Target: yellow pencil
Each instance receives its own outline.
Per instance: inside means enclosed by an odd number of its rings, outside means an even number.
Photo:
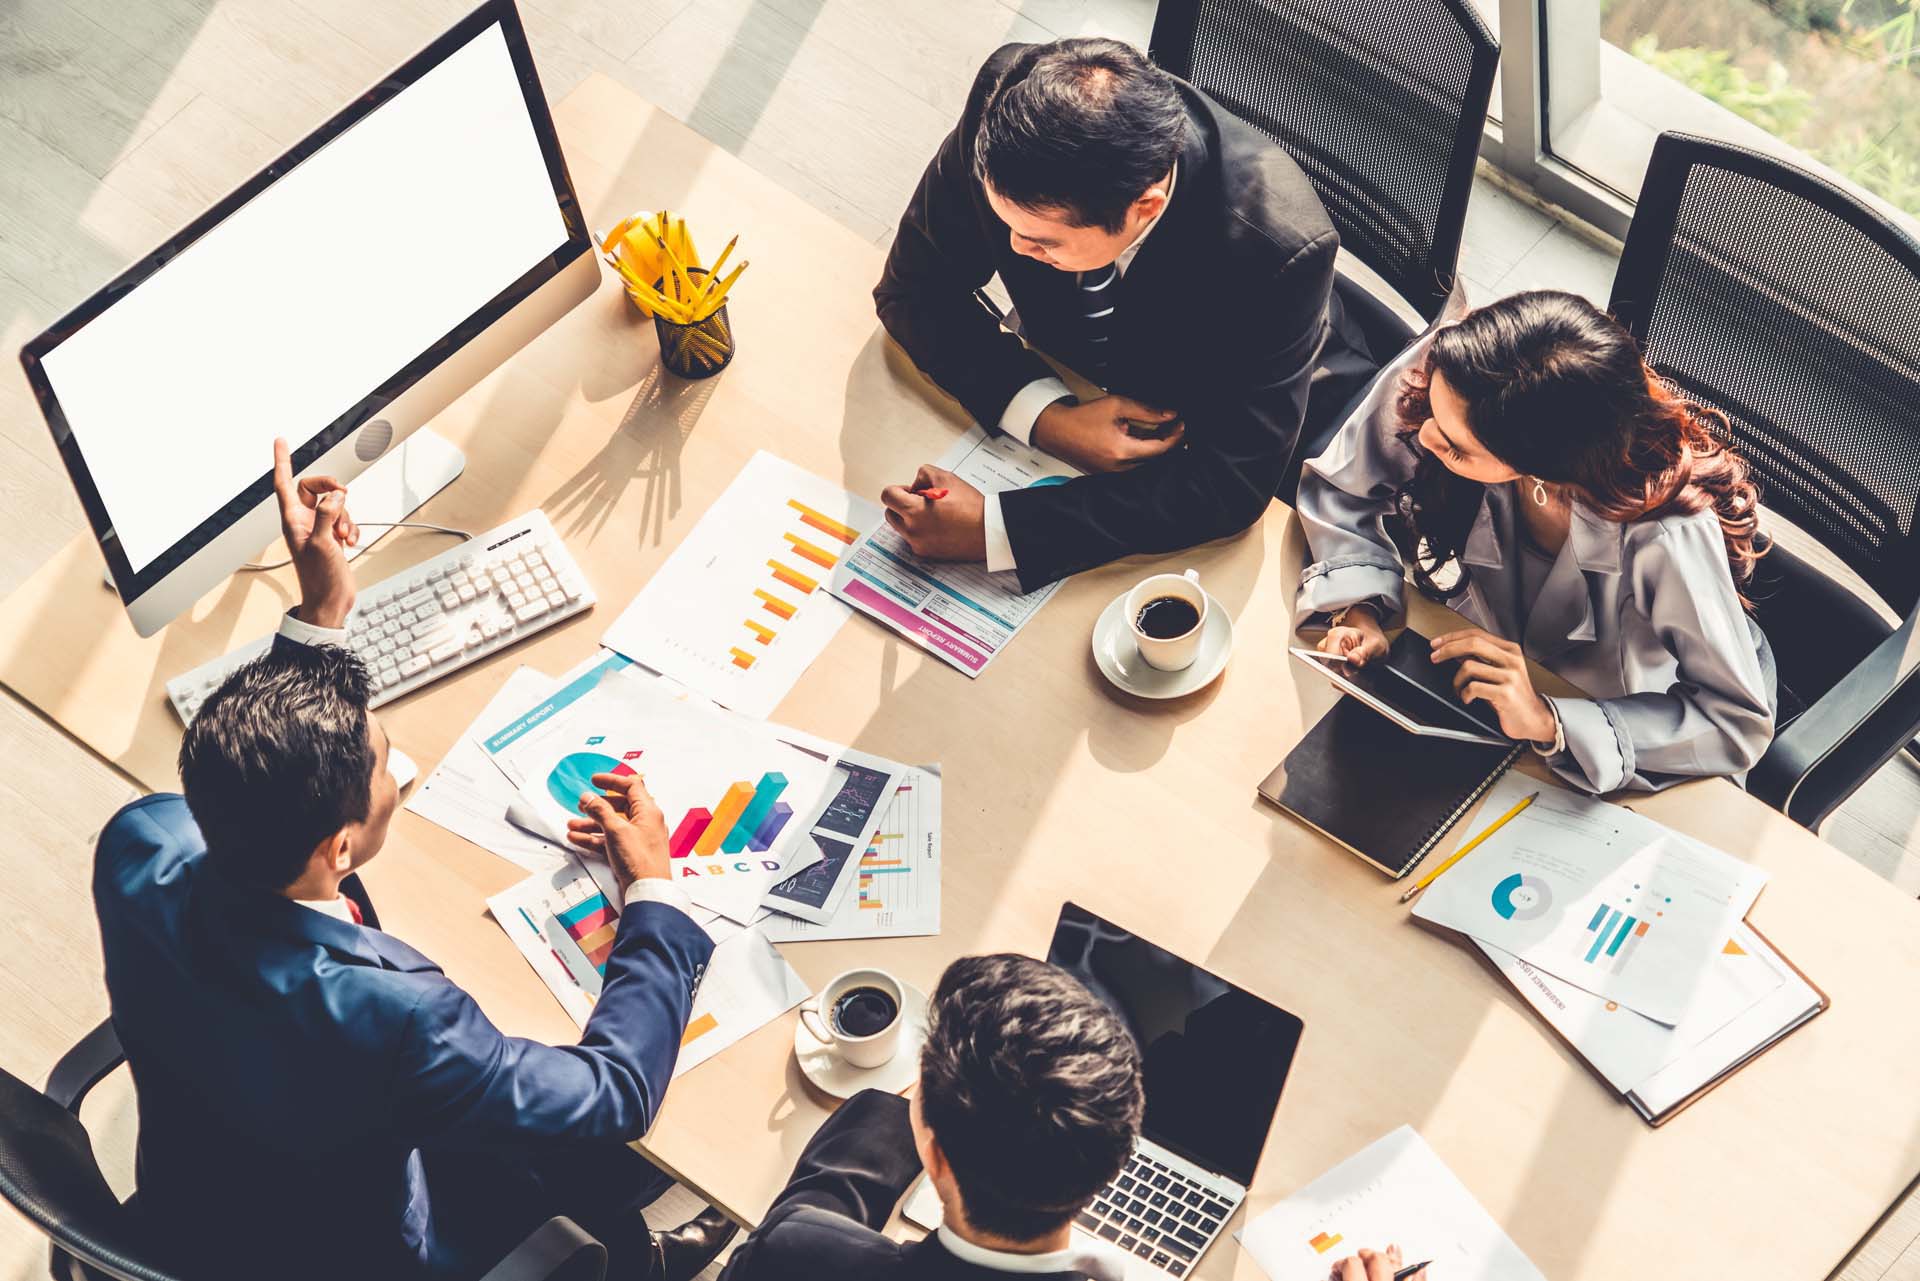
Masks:
[[[712,289],[703,296],[700,306],[700,313],[696,319],[705,319],[718,310],[735,281],[750,264],[750,259],[738,265],[718,286]]]
[[[694,300],[696,305],[704,301],[707,294],[711,292],[720,276],[721,271],[737,244],[738,237],[737,233],[728,243],[705,276],[701,285],[701,294]]]
[[[1470,840],[1452,855],[1430,871],[1400,897],[1399,902],[1406,903],[1537,799],[1540,793],[1536,791],[1519,801],[1490,825]]]

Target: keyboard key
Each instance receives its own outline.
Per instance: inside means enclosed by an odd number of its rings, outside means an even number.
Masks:
[[[1121,1234],[1120,1229],[1112,1224],[1103,1224],[1097,1230],[1098,1236],[1109,1241],[1117,1241]]]
[[[466,647],[463,638],[455,637],[444,641],[430,649],[427,654],[429,661],[434,664],[447,662],[464,652]]]
[[[1111,1212],[1112,1207],[1104,1197],[1100,1197],[1095,1200],[1092,1207],[1095,1212],[1101,1216],[1104,1217]]]
[[[1160,1210],[1150,1208],[1143,1217],[1147,1223],[1155,1225],[1160,1224],[1162,1217]]]
[[[1156,1228],[1149,1226],[1143,1230],[1142,1235],[1145,1239],[1151,1242],[1158,1242],[1161,1238],[1161,1234]]]
[[[403,679],[425,671],[432,665],[425,655],[415,655],[399,665],[399,672]]]
[[[1141,1215],[1147,1212],[1149,1208],[1145,1202],[1136,1199],[1129,1202],[1127,1208],[1130,1214]]]
[[[1121,1175],[1117,1181],[1117,1186],[1120,1191],[1125,1192],[1131,1192],[1135,1189],[1136,1184],[1134,1180],[1126,1175]]]
[[[1198,1227],[1210,1237],[1219,1230],[1221,1221],[1212,1217],[1202,1216]]]
[[[1177,1239],[1173,1235],[1169,1234],[1164,1236],[1159,1244],[1179,1258],[1191,1261],[1198,1254],[1194,1249]]]
[[[1139,1218],[1129,1218],[1125,1224],[1125,1228],[1128,1232],[1137,1234],[1144,1230],[1144,1224]]]
[[[1134,1249],[1135,1256],[1145,1259],[1150,1258],[1154,1252],[1152,1247],[1143,1242],[1137,1245]]]
[[[1170,1256],[1163,1252],[1156,1252],[1152,1257],[1151,1261],[1154,1266],[1164,1268],[1170,1261]]]
[[[1231,1207],[1225,1203],[1215,1200],[1209,1199],[1203,1207],[1204,1213],[1216,1219],[1224,1220],[1231,1212]]]
[[[1167,1175],[1163,1174],[1155,1174],[1151,1180],[1153,1188],[1160,1189],[1166,1189],[1169,1185],[1170,1181]]]
[[[469,583],[461,583],[456,588],[457,598],[462,603],[472,603],[478,598],[475,588]]]
[[[1094,1231],[1099,1225],[1099,1221],[1084,1209],[1075,1215],[1075,1224],[1086,1231]]]
[[[1185,1193],[1184,1200],[1188,1205],[1197,1206],[1201,1205],[1204,1199],[1198,1190],[1190,1190]]]
[[[1119,1241],[1121,1248],[1130,1251],[1140,1244],[1137,1237],[1130,1235],[1122,1235]]]
[[[1178,1260],[1174,1260],[1169,1263],[1166,1268],[1170,1275],[1177,1277],[1184,1275],[1187,1268],[1186,1264]]]
[[[514,614],[517,621],[524,623],[551,611],[552,607],[542,598],[531,598],[523,605],[515,609]]]
[[[1197,1210],[1189,1209],[1182,1216],[1183,1221],[1187,1224],[1197,1224],[1202,1221],[1202,1217]]]
[[[1206,1246],[1211,1238],[1183,1224],[1174,1234],[1181,1240],[1197,1248]]]
[[[1163,1207],[1167,1205],[1169,1198],[1164,1192],[1155,1192],[1148,1199],[1151,1206],[1158,1207]]]

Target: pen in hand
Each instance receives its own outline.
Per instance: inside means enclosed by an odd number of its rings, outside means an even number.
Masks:
[[[1393,1281],[1408,1281],[1430,1265],[1431,1260],[1405,1267],[1393,1273]]]

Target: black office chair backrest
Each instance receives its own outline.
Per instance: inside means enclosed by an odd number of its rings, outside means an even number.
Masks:
[[[1763,505],[1819,539],[1897,611],[1905,615],[1920,597],[1920,549],[1915,540],[1916,505],[1920,502],[1920,245],[1867,207],[1820,178],[1774,158],[1711,140],[1668,132],[1658,139],[1615,280],[1610,309],[1635,334],[1652,366],[1692,396],[1727,413],[1733,437],[1761,480]]]
[[[1461,234],[1499,53],[1498,44],[1467,0],[1160,0],[1149,51],[1158,64],[1210,94],[1288,151],[1313,183],[1347,249],[1368,265],[1429,320],[1440,313],[1455,275]]]
[[[151,1263],[133,1212],[122,1205],[100,1172],[87,1132],[78,1119],[36,1088],[0,1070],[0,1195],[46,1233],[60,1249],[89,1265],[92,1271],[75,1274],[115,1278],[119,1281],[176,1281],[175,1275]]]

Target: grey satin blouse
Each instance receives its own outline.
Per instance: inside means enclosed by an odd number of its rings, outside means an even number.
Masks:
[[[1744,775],[1772,740],[1776,686],[1771,651],[1737,599],[1717,519],[1711,511],[1626,523],[1610,522],[1575,502],[1568,538],[1533,598],[1521,585],[1522,540],[1513,486],[1490,486],[1463,550],[1470,585],[1448,605],[1476,625],[1522,645],[1525,654],[1592,697],[1550,699],[1564,729],[1565,749],[1548,758],[1557,775],[1589,791],[1657,790],[1696,775]],[[1412,475],[1417,454],[1398,440],[1394,401],[1400,374],[1426,352],[1425,338],[1386,369],[1325,451],[1305,464],[1297,501],[1311,555],[1296,602],[1295,626],[1305,626],[1357,602],[1373,602],[1389,624],[1403,615],[1406,585],[1399,553],[1381,526],[1395,491]]]

